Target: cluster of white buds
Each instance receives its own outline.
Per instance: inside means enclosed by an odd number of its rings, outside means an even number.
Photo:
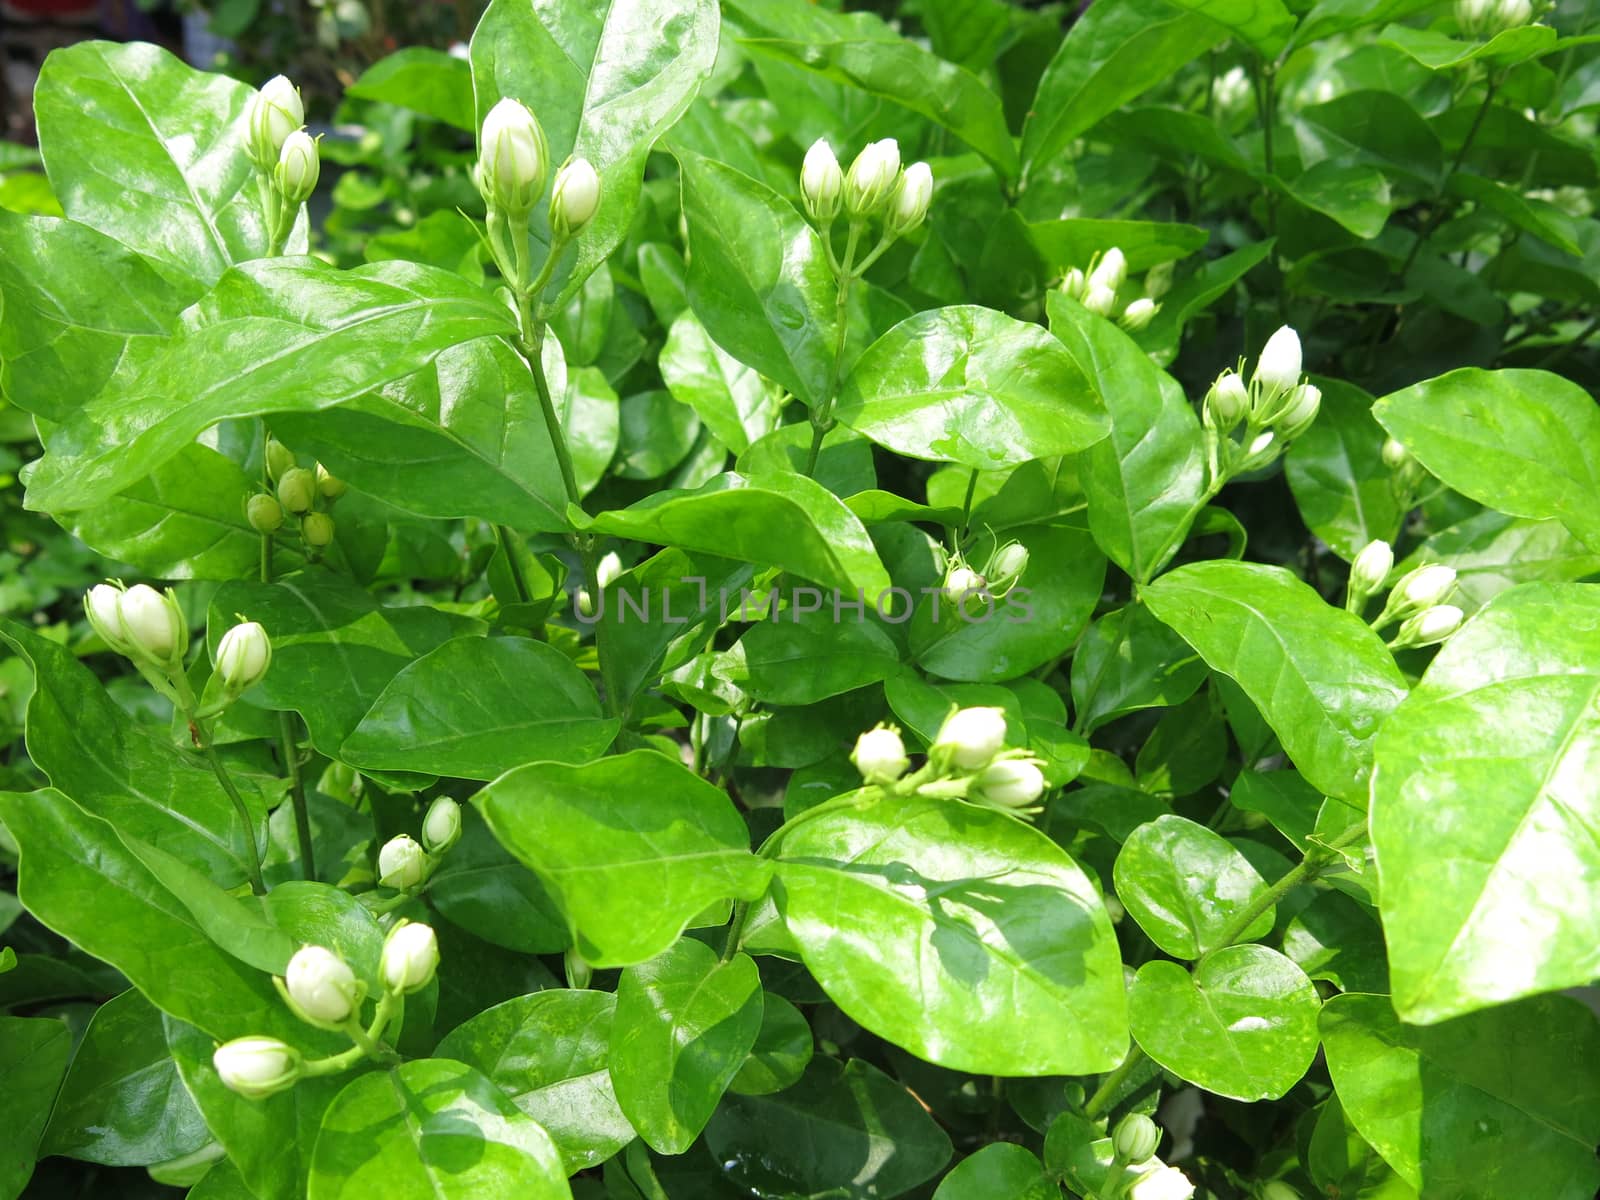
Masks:
[[[1241,370],[1223,372],[1209,389],[1202,403],[1202,419],[1207,447],[1208,469],[1216,487],[1234,475],[1267,466],[1314,423],[1320,409],[1321,391],[1302,375],[1302,350],[1297,332],[1285,325],[1271,334],[1246,384]]]
[[[933,193],[933,175],[927,162],[916,162],[902,168],[898,142],[891,138],[874,141],[863,148],[845,172],[826,139],[818,139],[805,154],[800,175],[800,192],[805,213],[824,236],[841,210],[856,231],[869,220],[881,218],[884,228],[878,251],[915,229],[925,220]]]
[[[1446,602],[1456,586],[1456,570],[1444,564],[1424,564],[1403,575],[1391,589],[1383,610],[1371,624],[1373,630],[1381,630],[1398,620],[1401,628],[1389,643],[1391,649],[1418,648],[1443,642],[1460,627],[1464,619],[1463,609]]]
[[[1147,271],[1142,294],[1125,300],[1120,297],[1129,276],[1126,257],[1119,247],[1113,247],[1091,259],[1088,269],[1070,268],[1063,277],[1059,290],[1098,317],[1117,320],[1124,329],[1136,332],[1148,326],[1160,310],[1159,300],[1171,287],[1172,267],[1169,262]]]
[[[143,671],[162,677],[182,674],[184,657],[189,646],[189,628],[175,595],[170,588],[161,593],[146,584],[137,584],[129,589],[114,581],[92,586],[84,596],[85,613],[92,629],[111,650],[128,658]]]
[[[1019,583],[1029,564],[1029,550],[1019,542],[1013,541],[996,545],[982,571],[974,569],[960,552],[944,554],[945,569],[940,592],[946,600],[959,608],[964,608],[974,600],[987,604],[1004,597]]]
[[[1248,105],[1252,89],[1250,77],[1243,66],[1236,65],[1213,79],[1211,91],[1213,104],[1218,112],[1225,115],[1240,111]]]
[[[413,893],[426,882],[438,867],[440,858],[454,846],[461,836],[462,820],[459,804],[450,797],[440,796],[433,801],[423,819],[421,844],[405,833],[389,839],[379,850],[377,865],[379,883],[403,893]]]
[[[1424,468],[1397,439],[1390,437],[1384,441],[1381,451],[1381,460],[1390,473],[1391,490],[1402,509],[1408,510],[1415,506],[1421,486],[1428,475]]]
[[[314,193],[321,173],[317,141],[304,130],[304,106],[299,91],[284,75],[271,78],[251,99],[246,112],[246,152],[259,173],[263,186],[263,208],[273,249],[281,248],[299,209]]]
[[[952,711],[937,732],[923,767],[909,774],[910,760],[898,729],[884,723],[860,735],[850,757],[867,785],[875,785],[897,794],[962,799],[1026,816],[1042,811],[1035,803],[1045,790],[1042,762],[1025,751],[1006,749],[1007,731],[1004,710],[992,707],[973,707]]]
[[[1531,0],[1457,0],[1455,8],[1458,25],[1462,32],[1474,38],[1491,38],[1504,31],[1526,25],[1534,20],[1535,10]]]
[[[254,530],[269,537],[283,530],[288,517],[294,517],[299,536],[313,558],[334,539],[335,525],[328,509],[348,491],[348,484],[333,475],[319,462],[312,468],[298,466],[292,452],[274,438],[269,438],[265,452],[267,475],[274,483],[274,492],[253,494],[246,502],[246,518]]]

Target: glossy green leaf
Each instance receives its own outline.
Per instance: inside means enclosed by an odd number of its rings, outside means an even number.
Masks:
[[[1578,584],[1532,584],[1503,593],[1447,643],[1405,704],[1397,709],[1379,736],[1372,819],[1396,1008],[1407,1020],[1429,1023],[1529,994],[1588,982],[1600,969],[1592,894],[1600,871],[1600,852],[1588,834],[1600,805],[1592,769],[1600,740],[1600,587]]]
[[[571,268],[556,285],[555,305],[562,306],[625,238],[638,205],[645,164],[652,147],[687,110],[713,66],[718,47],[718,10],[714,0],[640,0],[625,6],[597,7],[579,0],[533,5],[524,0],[493,0],[475,28],[470,51],[478,121],[503,97],[515,97],[535,111],[547,136],[552,167],[572,156],[585,157],[601,178],[599,210],[575,237],[577,247]]]
[[[1549,372],[1513,369],[1490,372],[1466,367],[1381,398],[1374,407],[1374,417],[1436,477],[1459,492],[1509,515],[1537,519],[1556,518],[1593,549],[1600,550],[1600,509],[1592,502],[1600,483],[1600,411],[1582,387]]]
[[[659,367],[663,380],[675,399],[691,407],[708,429],[737,455],[776,427],[779,398],[774,388],[753,369],[744,365],[712,341],[700,319],[686,310],[673,321],[660,353]]]
[[[347,96],[397,105],[439,120],[458,129],[475,131],[471,65],[461,59],[428,46],[408,46],[380,59],[365,70],[346,90]]]
[[[1170,1072],[1211,1092],[1242,1101],[1281,1098],[1309,1069],[1318,1048],[1317,1018],[1321,1002],[1314,985],[1298,966],[1277,952],[1259,945],[1240,945],[1217,950],[1201,959],[1192,975],[1179,964],[1155,960],[1140,968],[1128,998],[1132,1031],[1141,1048]]]
[[[821,408],[832,394],[833,353],[837,330],[836,288],[821,239],[789,202],[766,185],[720,162],[681,152],[684,215],[689,239],[688,298],[694,312],[712,339],[736,359],[778,383],[815,410]]]
[[[738,643],[739,662],[728,670],[727,677],[755,699],[773,704],[806,705],[885,679],[898,669],[899,651],[884,629],[850,610],[835,612],[822,600],[821,610],[808,616],[800,615],[797,608],[751,626]],[[793,602],[809,604],[812,597],[796,593]]]
[[[722,963],[704,943],[684,938],[657,957],[626,969],[619,981],[610,1038],[610,1068],[617,1102],[642,1139],[661,1154],[681,1154],[697,1139],[754,1044],[762,1023],[762,992],[755,962],[741,953]]]
[[[428,882],[430,903],[450,922],[486,941],[523,954],[547,954],[562,951],[571,943],[566,921],[540,879],[499,844],[476,809],[465,805],[461,814],[463,823],[461,840],[452,847]]]
[[[1151,611],[1188,641],[1212,669],[1235,680],[1258,708],[1303,776],[1326,794],[1364,805],[1371,765],[1372,741],[1385,717],[1406,696],[1406,685],[1387,649],[1357,616],[1330,607],[1309,587],[1282,568],[1216,560],[1182,567],[1145,586],[1142,594]]]
[[[1389,982],[1383,938],[1376,913],[1345,894],[1332,890],[1323,892],[1289,921],[1283,933],[1283,951],[1313,979],[1329,981],[1343,991],[1388,993]]]
[[[28,505],[46,511],[81,508],[105,500],[171,458],[202,431],[223,418],[326,409],[416,371],[452,344],[513,330],[511,313],[484,293],[451,273],[401,262],[378,263],[343,273],[310,259],[290,258],[260,261],[231,271],[202,302],[188,311],[166,350],[80,408],[50,439],[46,454],[29,475]]]
[[[442,1059],[421,1059],[355,1078],[332,1100],[318,1133],[306,1192],[308,1200],[355,1200],[378,1191],[395,1200],[466,1200],[470,1197],[514,1195],[532,1200],[565,1200],[571,1195],[556,1147],[539,1124],[519,1111],[504,1093],[472,1067]]]
[[[604,992],[581,990],[548,990],[510,1000],[485,1010],[447,1036],[435,1050],[440,1057],[457,1060],[477,1069],[548,1133],[560,1152],[569,1174],[605,1161],[635,1137],[634,1130],[618,1107],[608,1068],[609,1045],[616,997]]]
[[[865,350],[845,382],[834,415],[838,420],[882,446],[911,457],[959,464],[981,470],[996,470],[1034,459],[1077,452],[1103,439],[1110,427],[1097,388],[1061,346],[1045,332],[987,308],[957,306],[920,313],[903,321]]]
[[[1090,1073],[1114,1067],[1126,1050],[1120,957],[1101,899],[1074,862],[1043,835],[1006,814],[953,801],[893,798],[811,817],[783,837],[777,875],[779,912],[816,980],[853,1021],[932,1062],[958,1070],[998,1074]]]
[[[136,990],[130,990],[103,1004],[95,1013],[74,1056],[41,1144],[41,1151],[114,1166],[142,1166],[177,1158],[198,1150],[212,1139],[170,1056],[160,1013]]]
[[[1122,250],[1129,270],[1137,272],[1187,256],[1205,245],[1208,235],[1204,229],[1178,222],[1075,218],[1030,222],[1027,235],[1050,267],[1059,272],[1073,266],[1086,269],[1092,258],[1113,245]]]
[[[679,403],[663,388],[628,395],[620,401],[619,438],[616,472],[622,479],[649,480],[665,476],[689,456],[701,432],[700,421],[693,410]]]
[[[749,851],[749,832],[725,793],[655,751],[640,750],[577,767],[540,762],[509,772],[479,793],[477,801],[499,841],[540,876],[567,916],[584,958],[597,966],[620,966],[644,961],[666,950],[694,917],[719,899],[754,899],[764,889],[771,867]],[[641,896],[651,897],[646,908],[636,903]]]
[[[1115,862],[1116,895],[1156,946],[1177,958],[1196,959],[1227,944],[1221,936],[1264,889],[1267,883],[1236,848],[1207,827],[1178,816],[1166,815],[1137,827],[1126,840]],[[1264,937],[1273,927],[1273,909],[1266,910],[1235,941]]]
[[[244,150],[248,124],[246,110],[254,89],[227,76],[200,72],[155,45],[87,41],[54,52],[39,77],[33,98],[41,148],[53,189],[68,216],[161,263],[168,275],[213,284],[228,267],[265,254],[268,239],[254,169]]]
[[[1393,542],[1399,532],[1403,514],[1392,482],[1393,474],[1382,462],[1381,451],[1386,434],[1371,416],[1371,398],[1354,386],[1332,380],[1321,381],[1322,402],[1316,421],[1294,441],[1285,459],[1285,473],[1306,526],[1348,562],[1372,540]]]
[[[1587,548],[1559,520],[1528,520],[1485,509],[1427,538],[1416,551],[1396,566],[1398,574],[1429,561],[1451,566],[1457,572],[1456,589],[1450,600],[1471,614],[1505,590],[1524,582],[1568,582],[1600,573],[1600,552]]]
[[[1280,0],[1173,0],[1175,6],[1201,14],[1223,26],[1258,53],[1266,57],[1276,56],[1284,47],[1296,23],[1296,15]]]
[[[1558,36],[1555,29],[1543,24],[1527,24],[1500,31],[1493,37],[1480,41],[1458,40],[1432,29],[1417,29],[1401,25],[1389,25],[1381,32],[1382,41],[1400,50],[1431,70],[1447,70],[1471,62],[1481,61],[1502,68],[1542,55],[1554,48]]]
[[[617,722],[604,717],[594,687],[566,655],[551,646],[525,638],[470,636],[452,639],[410,665],[392,679],[341,748],[340,757],[355,766],[410,771],[488,781],[522,764],[539,760],[585,762],[604,751],[616,734]]]
[[[1600,1185],[1600,1167],[1592,1150],[1600,1135],[1600,1083],[1589,1068],[1600,1053],[1600,1026],[1588,1008],[1566,997],[1540,997],[1425,1028],[1401,1023],[1384,996],[1352,994],[1333,998],[1323,1009],[1320,1023],[1330,1072],[1340,1101],[1353,1124],[1405,1181],[1426,1196],[1495,1200],[1512,1195],[1564,1200],[1588,1200]]]
[[[0,1194],[11,1197],[20,1196],[33,1172],[37,1146],[51,1112],[51,1107],[72,1051],[73,1037],[66,1023],[58,1019],[0,1016],[0,1069],[7,1084],[0,1099],[0,1119],[6,1124],[6,1148],[0,1156]]]
[[[747,1058],[729,1085],[729,1091],[745,1095],[766,1095],[786,1090],[801,1078],[814,1053],[814,1036],[806,1016],[782,996],[767,990],[763,996],[761,1028]]]
[[[1308,165],[1325,161],[1375,166],[1392,178],[1435,186],[1443,166],[1443,152],[1437,135],[1402,92],[1377,88],[1359,88],[1302,109],[1296,129],[1297,140]]]
[[[952,1154],[950,1138],[906,1088],[863,1060],[855,1059],[841,1065],[835,1058],[817,1057],[796,1085],[771,1096],[729,1096],[709,1125],[705,1139],[729,1180],[749,1195],[834,1195],[851,1200],[887,1200],[917,1187],[937,1174]]]
[[[1105,399],[1111,418],[1111,434],[1082,453],[1077,460],[1088,504],[1088,523],[1098,545],[1136,580],[1148,582],[1178,548],[1203,502],[1206,472],[1200,422],[1177,382],[1154,366],[1129,336],[1056,291],[1046,300],[1051,331]]]
[[[966,1158],[945,1176],[934,1193],[934,1200],[1053,1200],[1060,1195],[1059,1185],[1046,1175],[1043,1165],[1031,1151],[1014,1143],[998,1142],[986,1145]]]
[[[1359,238],[1375,238],[1381,233],[1395,205],[1388,180],[1380,170],[1368,164],[1343,164],[1325,160],[1312,166],[1287,185],[1288,192],[1301,204],[1328,217]]]
[[[838,498],[802,475],[771,471],[748,476],[724,473],[694,491],[660,491],[626,509],[605,512],[593,518],[593,528],[610,535],[780,567],[804,578],[841,590],[844,599],[854,601],[863,596],[869,603],[890,587],[890,581],[861,523]]]
[[[1114,719],[1142,709],[1182,704],[1206,679],[1206,666],[1182,638],[1154,617],[1144,605],[1130,605],[1099,618],[1085,632],[1073,654],[1071,668],[1071,691],[1074,708],[1074,729],[1085,735]]]

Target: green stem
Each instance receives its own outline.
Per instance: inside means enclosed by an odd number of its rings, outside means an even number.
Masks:
[[[822,412],[812,414],[813,435],[804,472],[807,477],[813,477],[825,437],[833,425],[831,415],[839,390],[843,359],[848,333],[848,296],[853,276],[854,258],[862,227],[859,222],[852,222],[849,229],[844,256],[838,272],[835,311],[836,333],[829,389]]]
[[[278,712],[280,746],[290,786],[290,794],[300,856],[302,878],[309,881],[316,878],[315,856],[306,795],[296,744],[292,713],[286,710]]]
[[[730,962],[738,951],[751,906],[748,902],[739,901],[735,903],[732,917],[719,961],[725,963]]]
[[[1144,1051],[1134,1042],[1128,1055],[1118,1067],[1104,1078],[1095,1092],[1086,1103],[1084,1111],[1086,1117],[1093,1120],[1104,1114],[1112,1102],[1115,1095],[1135,1069],[1146,1057]]]
[[[513,552],[513,544],[514,533],[506,526],[496,524],[494,528],[496,539],[502,553],[506,559],[514,590],[520,603],[531,603],[532,597],[519,559]]]
[[[979,478],[979,471],[974,467],[971,471],[963,502],[962,515],[962,527],[964,532],[969,526],[973,501]]]
[[[253,821],[248,808],[216,752],[209,733],[205,731],[199,722],[191,718],[191,723],[202,751],[216,777],[233,804],[244,828],[245,838],[249,851],[247,863],[253,894],[265,895],[267,891],[262,878],[260,853],[256,842]]]

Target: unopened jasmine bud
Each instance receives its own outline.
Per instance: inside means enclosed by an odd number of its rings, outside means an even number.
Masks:
[[[279,480],[277,488],[277,499],[288,512],[298,515],[312,508],[317,492],[317,482],[314,473],[306,468],[294,467],[284,472]]]
[[[1289,1185],[1281,1181],[1272,1181],[1265,1184],[1260,1193],[1260,1200],[1302,1200],[1299,1192]]]
[[[1087,285],[1086,276],[1081,269],[1074,267],[1067,270],[1060,285],[1061,292],[1071,298],[1081,302],[1086,293]]]
[[[1180,1169],[1163,1165],[1138,1176],[1125,1194],[1126,1200],[1191,1200],[1195,1192],[1195,1186]]]
[[[259,533],[270,534],[282,527],[285,518],[282,505],[272,496],[263,493],[259,493],[250,497],[246,505],[247,520],[253,529]]]
[[[891,726],[880,725],[859,735],[850,757],[866,783],[873,784],[893,783],[904,775],[910,764],[899,731]]]
[[[964,565],[957,563],[950,568],[945,577],[942,587],[942,592],[945,598],[954,603],[960,603],[967,598],[981,594],[987,587],[987,582],[981,574]]]
[[[325,513],[313,512],[305,515],[301,523],[301,535],[308,546],[319,549],[327,546],[334,540],[335,526],[332,517]]]
[[[597,566],[596,573],[597,582],[602,589],[609,587],[623,572],[623,566],[617,552],[608,552],[602,558]]]
[[[318,492],[325,498],[331,501],[336,500],[345,495],[348,490],[348,485],[342,480],[332,475],[319,461],[315,468],[315,476]]]
[[[1382,446],[1381,455],[1384,465],[1391,470],[1397,470],[1406,465],[1410,459],[1409,452],[1401,442],[1391,437],[1385,440]]]
[[[395,994],[405,995],[421,990],[433,979],[439,962],[439,952],[434,930],[429,925],[407,922],[396,926],[386,938],[380,960],[380,974],[387,989]]]
[[[1249,392],[1241,376],[1235,372],[1227,372],[1218,378],[1208,393],[1205,402],[1207,411],[1213,425],[1224,432],[1229,431],[1244,418],[1250,406]]]
[[[1021,577],[1026,570],[1030,557],[1027,547],[1018,542],[1013,541],[1000,548],[989,564],[987,574],[996,586],[1004,586],[1012,583]]]
[[[1159,301],[1170,289],[1174,278],[1175,266],[1169,261],[1153,266],[1146,274],[1144,282],[1144,292],[1150,299]]]
[[[889,231],[897,236],[907,233],[922,223],[930,206],[933,187],[931,169],[926,162],[916,162],[905,168],[901,173],[890,199],[886,221]]]
[[[1349,585],[1350,592],[1362,597],[1369,596],[1380,589],[1393,568],[1394,558],[1393,549],[1387,541],[1373,540],[1360,551],[1352,563]]]
[[[271,660],[272,650],[270,640],[264,628],[257,622],[244,622],[229,629],[219,641],[216,657],[216,667],[225,687],[230,693],[237,695],[258,683],[266,674]]]
[[[569,161],[558,170],[553,186],[549,214],[549,224],[559,238],[578,233],[591,220],[599,205],[601,181],[594,167],[587,159],[579,157]]]
[[[1145,296],[1130,302],[1120,318],[1120,324],[1126,329],[1132,332],[1137,332],[1148,326],[1159,310],[1159,304]]]
[[[334,953],[322,946],[308,945],[298,950],[289,961],[284,976],[285,992],[296,1015],[314,1024],[339,1025],[354,1015],[362,997],[362,989],[350,967]]]
[[[175,597],[170,590],[163,594],[144,584],[138,584],[122,593],[118,607],[123,637],[134,655],[165,669],[181,668],[183,655],[187,647],[187,626]]]
[[[1394,590],[1401,604],[1408,608],[1422,609],[1438,604],[1450,595],[1456,583],[1457,573],[1453,568],[1442,564],[1428,564],[1414,570],[1401,579]]]
[[[408,891],[418,886],[426,877],[428,864],[426,854],[421,846],[409,836],[402,834],[390,839],[380,849],[378,860],[379,883],[400,891]]]
[[[1082,303],[1089,312],[1099,317],[1109,317],[1115,307],[1115,292],[1103,284],[1091,281],[1088,285]]]
[[[1394,645],[1399,648],[1428,646],[1445,640],[1458,630],[1464,619],[1463,610],[1452,604],[1438,604],[1424,609],[1408,618],[1403,622]]]
[[[1481,33],[1497,5],[1498,0],[1457,0],[1455,8],[1459,27],[1465,32],[1475,36]]]
[[[1533,12],[1531,0],[1498,0],[1493,15],[1494,32],[1500,32],[1528,24],[1532,20]]]
[[[594,600],[587,588],[579,588],[576,593],[576,605],[579,613],[586,618],[593,618],[596,608]]]
[[[1302,353],[1300,340],[1295,330],[1284,325],[1271,335],[1258,360],[1251,384],[1270,398],[1299,385],[1302,370]]]
[[[292,1047],[277,1039],[263,1036],[252,1036],[232,1040],[218,1047],[213,1055],[213,1065],[222,1082],[231,1090],[250,1099],[262,1099],[293,1086],[300,1076],[303,1064],[300,1054]]]
[[[1129,1113],[1116,1126],[1113,1136],[1114,1153],[1126,1163],[1133,1165],[1139,1165],[1154,1157],[1161,1138],[1161,1130],[1150,1117],[1140,1113]]]
[[[1250,443],[1247,453],[1247,457],[1253,459],[1268,455],[1272,448],[1275,441],[1275,434],[1269,431],[1260,434]]]
[[[1097,262],[1088,276],[1089,286],[1102,285],[1114,293],[1125,281],[1128,269],[1125,254],[1117,247],[1111,247]]]
[[[300,93],[286,77],[280,74],[272,78],[253,96],[247,109],[247,147],[250,158],[262,171],[271,171],[278,163],[281,150],[290,136],[304,124],[304,109]]]
[[[269,475],[275,482],[296,465],[294,455],[285,445],[274,438],[268,438],[265,454],[266,464]]]
[[[506,97],[495,104],[485,119],[480,132],[479,158],[475,173],[477,185],[487,204],[517,219],[526,219],[542,194],[548,167],[548,148],[542,127],[527,106],[514,98]]]
[[[115,652],[126,656],[132,652],[132,647],[123,631],[119,605],[124,594],[121,588],[108,582],[92,586],[85,594],[84,601],[85,613],[91,627],[108,648]]]
[[[308,200],[315,190],[320,174],[319,157],[315,141],[304,131],[298,130],[289,135],[282,147],[274,172],[274,179],[278,189],[291,205],[299,205]]]
[[[1046,783],[1036,759],[1024,758],[1002,758],[992,762],[976,777],[977,798],[996,807],[1027,812],[1044,791]]]
[[[987,765],[1005,747],[1006,723],[1004,710],[997,707],[976,706],[957,710],[945,719],[933,743],[932,752],[945,754],[953,764],[966,770],[977,770]]]
[[[1320,407],[1321,395],[1320,389],[1309,383],[1303,383],[1294,388],[1289,397],[1285,410],[1279,418],[1279,431],[1284,440],[1293,440],[1309,428],[1316,418]]]
[[[459,840],[462,826],[460,805],[450,797],[438,797],[431,804],[424,818],[422,829],[423,844],[430,854],[439,855],[445,853]]]
[[[850,217],[858,220],[878,215],[882,211],[895,187],[900,168],[900,156],[897,142],[892,137],[867,144],[853,161],[846,177],[844,189],[844,207]]]
[[[807,151],[801,168],[800,185],[803,204],[808,215],[814,222],[825,225],[836,217],[840,208],[844,185],[844,174],[836,157],[826,138],[819,138]]]

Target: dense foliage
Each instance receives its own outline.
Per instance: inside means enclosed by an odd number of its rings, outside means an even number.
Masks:
[[[1521,0],[1111,0],[1030,10],[993,0],[926,0],[879,14],[786,0],[493,0],[463,56],[412,46],[362,73],[319,139],[289,78],[256,89],[145,46],[87,42],[51,55],[34,95],[42,172],[13,150],[0,238],[4,560],[0,723],[0,1197],[191,1195],[195,1200],[804,1197],[1588,1200],[1600,1184],[1600,1023],[1575,990],[1600,975],[1600,591],[1600,360],[1600,223],[1593,218],[1600,49],[1586,1],[1543,11]]]

